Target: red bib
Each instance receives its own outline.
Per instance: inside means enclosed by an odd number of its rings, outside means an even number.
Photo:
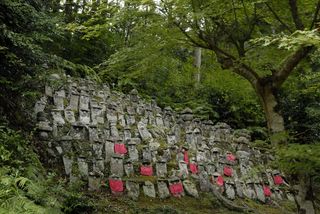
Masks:
[[[152,166],[141,166],[140,170],[140,174],[146,176],[152,176],[153,174],[153,170]]]
[[[198,168],[197,164],[193,163],[190,163],[189,166],[190,170],[192,174],[197,174],[198,172]]]
[[[274,176],[273,180],[274,178],[274,182],[276,185],[280,185],[283,184],[283,178],[279,175],[278,175]]]
[[[267,197],[270,197],[271,195],[272,194],[269,186],[263,186],[264,195]]]
[[[124,188],[123,186],[123,182],[121,180],[117,180],[109,179],[109,185],[112,192],[123,192]]]
[[[126,154],[127,152],[127,150],[124,144],[116,144],[118,143],[114,144],[114,149],[115,153],[120,154]]]
[[[224,180],[222,176],[218,176],[216,180],[216,184],[219,186],[223,186],[224,184]]]
[[[185,163],[189,164],[187,163],[189,163],[188,152],[186,151],[184,151],[184,159]]]
[[[229,177],[231,177],[233,173],[233,172],[232,168],[228,167],[224,167],[224,171],[223,169],[224,173],[224,175],[225,175]]]
[[[237,159],[236,158],[233,154],[227,154],[227,160],[233,162]]]
[[[173,196],[177,196],[183,192],[183,188],[182,183],[175,183],[177,184],[173,184],[169,185],[169,189],[171,193]]]

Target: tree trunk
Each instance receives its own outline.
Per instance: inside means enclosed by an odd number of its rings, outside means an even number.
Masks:
[[[65,5],[65,17],[66,23],[70,23],[72,20],[72,9],[73,1],[71,0],[66,0]]]
[[[194,67],[197,69],[196,74],[196,83],[199,84],[201,79],[201,49],[200,47],[196,47],[194,51]]]
[[[276,98],[275,93],[272,87],[268,84],[259,88],[259,92],[260,98],[262,102],[265,115],[267,121],[267,125],[270,133],[275,134],[286,131],[285,130],[283,116],[278,112],[275,109],[278,104],[278,102]]]
[[[271,136],[271,143],[275,146],[285,145],[287,142],[287,135],[285,134],[285,130],[283,117],[278,111],[277,113],[276,107],[278,104],[273,87],[268,84],[260,87],[258,91],[262,102],[268,126],[269,131]],[[315,210],[313,201],[314,201],[313,195],[312,184],[310,177],[311,176],[305,175],[299,177],[298,182],[297,188],[298,192],[295,199],[299,214],[315,214]]]
[[[298,194],[295,196],[295,200],[298,208],[298,213],[301,214],[315,214],[314,201],[313,195],[312,184],[310,176],[306,175],[301,175],[299,178],[299,183],[297,186],[298,190]]]

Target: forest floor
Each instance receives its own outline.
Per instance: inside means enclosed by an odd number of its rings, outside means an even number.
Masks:
[[[134,201],[125,196],[117,197],[104,193],[98,194],[94,193],[89,197],[95,198],[96,205],[96,209],[94,213],[121,213],[136,214],[140,213],[151,214],[181,214],[179,213],[188,214],[199,214],[197,213],[206,214],[236,214],[240,212],[231,211],[222,206],[220,202],[210,193],[201,193],[199,198],[195,198],[187,196],[180,198],[175,198],[171,197],[167,199],[150,198],[141,195],[138,200]],[[273,205],[265,205],[253,202],[254,201],[245,201],[245,204],[260,214],[282,214],[286,212]],[[294,204],[291,202],[282,202],[278,204],[289,212],[293,213],[295,208]],[[239,200],[234,203],[244,203],[244,200]]]

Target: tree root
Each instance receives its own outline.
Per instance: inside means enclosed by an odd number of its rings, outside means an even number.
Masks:
[[[241,206],[237,205],[230,200],[226,198],[219,192],[218,192],[216,188],[215,188],[211,183],[210,188],[212,192],[217,198],[220,202],[222,202],[225,207],[231,210],[246,213],[254,213],[259,214],[256,211],[251,208],[247,206]]]

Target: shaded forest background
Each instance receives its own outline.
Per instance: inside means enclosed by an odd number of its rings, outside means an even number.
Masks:
[[[297,3],[301,17],[300,23],[291,14],[286,1],[232,1],[226,8],[232,8],[223,15],[226,24],[214,33],[222,47],[232,54],[239,54],[238,62],[245,62],[267,77],[271,77],[276,66],[281,63],[282,59],[298,46],[315,47],[309,55],[303,58],[281,88],[277,88],[276,95],[279,102],[275,109],[283,115],[288,136],[286,148],[276,148],[271,143],[263,108],[255,91],[247,80],[222,63],[220,57],[203,43],[208,37],[202,38],[193,25],[206,32],[211,30],[208,20],[215,24],[211,2],[219,12],[224,10],[223,1],[207,1],[208,5],[201,1],[161,1],[157,4],[150,0],[115,1],[57,0],[1,0],[0,5],[0,62],[1,66],[0,81],[0,174],[0,209],[8,211],[13,203],[16,210],[61,210],[71,212],[82,207],[92,209],[89,198],[76,191],[65,188],[63,182],[57,184],[56,175],[43,168],[36,153],[41,148],[32,137],[32,116],[30,110],[50,74],[57,73],[86,78],[109,84],[111,88],[127,93],[135,87],[145,99],[155,99],[161,107],[170,106],[179,111],[189,106],[198,117],[227,123],[234,128],[245,128],[251,131],[256,146],[269,150],[277,155],[277,166],[289,174],[288,179],[295,183],[302,174],[311,180],[312,192],[308,195],[318,208],[320,199],[315,194],[319,191],[320,149],[320,84],[319,37],[317,31],[320,3],[312,0]],[[247,51],[244,58],[231,44],[237,44]],[[196,61],[196,50],[201,47],[201,66]],[[200,5],[191,8],[202,8],[197,12],[188,7],[189,2]],[[299,31],[299,24],[306,25]],[[187,20],[198,20],[195,24]],[[193,17],[185,11],[192,11]],[[59,195],[66,200],[59,201]],[[254,26],[252,30],[246,26]],[[310,22],[311,28],[306,27]],[[52,191],[45,191],[47,187]],[[73,205],[78,200],[79,204]]]

